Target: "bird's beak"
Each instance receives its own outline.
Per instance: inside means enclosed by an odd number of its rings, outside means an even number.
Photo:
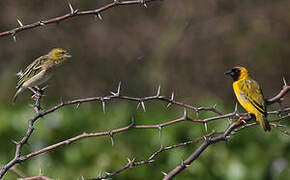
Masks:
[[[73,56],[71,54],[67,52],[67,53],[64,54],[64,57],[68,57],[69,58]]]
[[[231,75],[232,76],[233,75],[233,71],[231,70],[226,71],[224,74],[227,75]]]

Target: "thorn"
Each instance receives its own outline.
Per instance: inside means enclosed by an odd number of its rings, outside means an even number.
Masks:
[[[282,124],[278,124],[270,123],[270,125],[273,125],[276,129],[278,127],[287,128],[287,126]]]
[[[98,13],[97,12],[96,17],[100,19],[98,20],[102,20],[103,19],[100,13]]]
[[[109,92],[114,96],[120,96],[121,80],[118,85],[118,88],[116,93],[112,91]]]
[[[168,174],[163,171],[160,172],[165,176],[168,176],[166,175]]]
[[[81,176],[81,179],[84,180],[84,176]]]
[[[44,86],[42,89],[41,87],[41,91],[43,91],[48,88],[48,85]]]
[[[17,141],[13,140],[12,141],[13,143],[17,145],[19,144]]]
[[[77,103],[76,108],[77,110],[79,108],[80,104],[81,103]]]
[[[103,113],[106,113],[105,105],[105,101],[103,99],[101,100]]]
[[[147,8],[146,0],[140,0],[140,3],[143,4],[144,7]]]
[[[16,32],[14,31],[13,30],[12,37],[15,43],[17,41],[16,36]]]
[[[161,90],[161,86],[159,84],[156,96],[157,97],[161,96],[160,95]]]
[[[132,116],[131,121],[131,127],[135,126],[135,120],[134,116]]]
[[[206,132],[208,132],[208,127],[206,121],[204,124]]]
[[[181,166],[185,167],[186,165],[185,166],[184,160],[181,160]]]
[[[110,94],[114,95],[112,96],[117,96],[117,93],[115,93],[112,91],[110,91]]]
[[[283,77],[283,82],[285,88],[287,85],[287,83],[285,77]]]
[[[64,103],[62,98],[61,96],[60,101],[61,106],[63,106]]]
[[[213,108],[215,110],[217,106],[217,104],[215,104],[212,106],[212,110]]]
[[[121,84],[121,80],[118,85],[117,94],[120,95]]]
[[[107,175],[110,176],[112,174],[108,172],[103,172]]]
[[[99,171],[98,179],[99,177],[99,179],[103,179],[102,176],[102,171]]]
[[[138,110],[140,106],[140,102],[138,102],[136,109]]]
[[[42,176],[43,175],[42,170],[40,167],[39,171],[39,175]]]
[[[142,107],[144,112],[146,112],[146,110],[145,106],[144,101],[141,101],[141,105]]]
[[[171,103],[173,100],[174,102],[174,92],[172,92],[170,100],[171,101],[169,104],[168,102],[167,108],[168,108],[173,104]]]
[[[232,118],[228,118],[229,125],[230,124],[232,124]]]
[[[162,133],[162,126],[158,125],[159,138],[161,141]]]
[[[109,134],[111,141],[113,147],[114,145],[113,132],[111,131],[110,130]]]
[[[46,24],[42,21],[37,22],[40,24],[38,25],[44,26]]]
[[[171,95],[171,99],[169,100],[173,101],[174,99],[174,90]]]
[[[236,114],[238,109],[238,105],[236,101],[234,113]]]
[[[74,14],[75,11],[72,6],[71,3],[68,3],[70,9],[70,13],[73,14]]]
[[[131,160],[128,158],[127,157],[128,163],[130,166],[130,168],[132,168],[134,164],[135,158],[134,158]]]
[[[187,112],[186,108],[184,108],[184,112],[183,117],[185,119],[187,119]]]
[[[243,119],[240,121],[243,122],[245,124],[247,124],[247,122]]]
[[[18,24],[22,27],[23,26],[22,22],[18,19],[17,20]]]
[[[120,1],[118,0],[114,0],[115,3],[120,3]]]

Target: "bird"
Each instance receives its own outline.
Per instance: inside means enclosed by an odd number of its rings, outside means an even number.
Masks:
[[[269,122],[267,120],[267,112],[265,100],[261,89],[258,83],[251,77],[249,72],[248,71],[245,67],[237,66],[238,67],[234,67],[230,70],[225,72],[226,75],[230,75],[231,76],[233,80],[233,84],[232,84],[234,92],[238,101],[241,105],[249,114],[254,115],[256,119],[264,130],[265,131],[270,131],[271,129]]]
[[[28,65],[24,71],[20,70],[16,75],[18,76],[18,82],[16,86],[16,92],[13,98],[13,102],[15,102],[17,98],[18,95],[28,88],[32,88],[36,86],[40,85],[46,82],[51,76],[55,67],[63,62],[72,56],[67,50],[60,48],[54,48],[47,54],[39,57],[35,60],[29,65]]]

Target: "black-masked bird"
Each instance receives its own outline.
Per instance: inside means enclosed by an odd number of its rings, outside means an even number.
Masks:
[[[267,116],[266,104],[264,99],[263,94],[259,85],[254,79],[252,79],[247,69],[243,67],[235,67],[230,70],[224,73],[227,75],[230,75],[233,79],[233,86],[234,92],[239,102],[242,106],[249,114],[254,115],[256,119],[260,124],[262,128],[266,131],[270,131],[271,129],[269,123],[266,118]]]
[[[40,85],[48,80],[52,73],[52,69],[57,65],[61,63],[66,60],[66,59],[71,57],[70,52],[69,54],[66,50],[59,48],[55,48],[50,51],[47,55],[44,55],[40,57],[35,60],[28,66],[27,67],[24,72],[21,71],[17,73],[19,80],[16,87],[17,91],[14,96],[13,101],[14,102],[15,102],[18,95],[26,89],[30,87],[32,87]]]

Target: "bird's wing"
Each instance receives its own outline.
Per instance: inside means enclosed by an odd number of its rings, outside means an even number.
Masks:
[[[247,100],[253,105],[253,107],[266,116],[267,112],[266,113],[266,108],[264,99],[263,94],[258,83],[254,80],[250,79],[249,80],[245,80],[244,83],[242,90],[243,91],[244,91],[247,96]]]
[[[26,68],[24,72],[22,73],[18,73],[20,74],[18,83],[17,84],[16,89],[19,89],[24,82],[25,82],[32,77],[39,73],[42,68],[43,62],[49,59],[49,56],[47,55],[43,55],[45,56],[42,56],[38,58],[34,61],[28,66]]]

